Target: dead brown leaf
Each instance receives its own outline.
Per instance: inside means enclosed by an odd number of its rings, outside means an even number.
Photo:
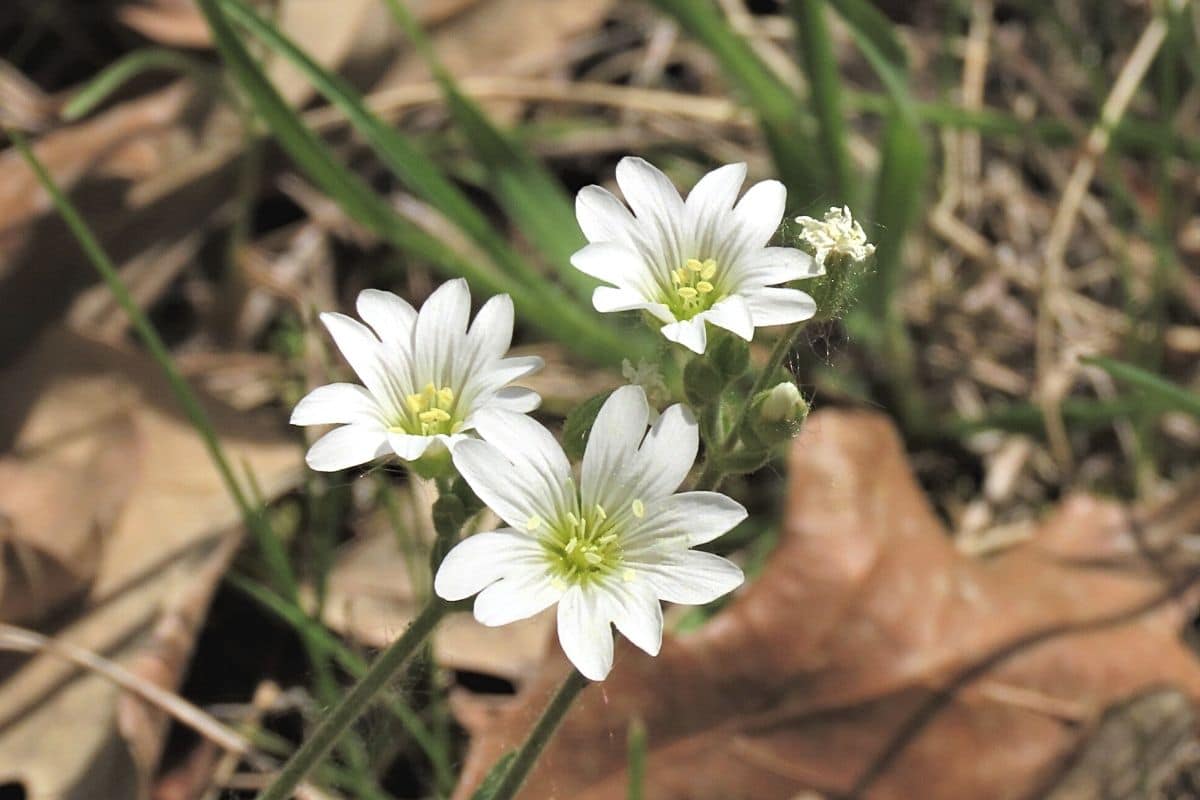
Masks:
[[[1178,635],[1194,604],[1137,552],[1135,516],[1115,504],[1084,497],[1070,498],[1045,520],[1032,540],[988,561],[960,555],[915,482],[894,429],[877,414],[832,411],[813,415],[791,452],[789,501],[783,539],[762,575],[705,627],[690,635],[668,638],[658,659],[623,647],[610,679],[585,691],[531,777],[522,797],[595,799],[625,797],[625,735],[631,719],[644,719],[649,735],[646,796],[656,798],[790,798],[804,791],[887,800],[906,798],[1022,798],[1047,785],[1079,742],[1082,722],[1097,719],[1108,706],[1152,686],[1174,685],[1193,698],[1200,697],[1200,663]],[[463,698],[459,715],[474,736],[457,797],[466,798],[498,756],[517,745],[568,667],[555,647],[538,677],[507,705]]]
[[[52,331],[0,378],[0,440],[14,440],[13,460],[36,463],[44,482],[28,500],[45,520],[57,513],[96,537],[97,557],[77,604],[42,626],[54,639],[114,660],[158,686],[173,687],[179,682],[211,593],[241,535],[239,515],[197,435],[179,412],[156,366],[144,355],[120,351],[65,331]],[[0,684],[0,781],[20,782],[28,797],[84,798],[145,796],[148,773],[158,755],[163,729],[160,715],[131,700],[121,702],[121,691],[104,677],[85,672],[49,652],[18,662]],[[232,463],[249,467],[268,498],[293,486],[302,473],[301,450],[278,427],[207,400],[207,406]],[[63,474],[54,478],[45,471],[61,463]],[[107,510],[123,496],[123,501],[116,517]],[[87,524],[88,519],[110,520],[108,525]]]

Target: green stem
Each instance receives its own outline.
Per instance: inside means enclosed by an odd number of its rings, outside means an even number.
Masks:
[[[588,680],[574,667],[551,699],[529,735],[521,746],[497,788],[491,795],[490,800],[511,800],[520,788],[532,767],[546,746],[577,696],[589,684]]]
[[[756,378],[754,383],[724,439],[706,455],[705,464],[695,486],[696,490],[715,491],[727,475],[722,461],[730,454],[747,422],[753,398],[769,387],[770,382],[774,379],[787,356],[793,348],[806,328],[806,323],[801,323],[777,340],[766,365]]]
[[[405,633],[382,653],[354,687],[318,726],[311,736],[295,753],[269,787],[258,796],[258,800],[287,800],[307,774],[316,767],[342,735],[365,711],[371,702],[422,644],[448,609],[448,606],[435,598],[416,616]]]

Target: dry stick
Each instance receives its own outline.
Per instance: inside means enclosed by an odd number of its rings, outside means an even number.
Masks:
[[[52,639],[39,633],[6,623],[0,623],[0,650],[54,656],[100,676],[167,714],[180,723],[192,729],[214,744],[226,751],[240,756],[257,769],[272,772],[276,767],[274,763],[257,752],[248,740],[196,706],[177,695],[135,674],[118,664],[86,649],[66,641]],[[304,795],[315,800],[324,796],[309,786],[303,786]]]
[[[983,105],[994,7],[992,0],[975,0],[972,5],[971,21],[963,58],[964,62],[962,77],[962,107],[970,111],[978,111]],[[964,187],[976,187],[980,185],[981,163],[981,136],[977,130],[965,129],[959,135],[960,178]],[[979,208],[979,194],[969,190],[960,197],[967,212],[973,214]]]
[[[1055,212],[1044,250],[1045,270],[1039,301],[1036,334],[1037,400],[1042,411],[1052,452],[1060,466],[1070,470],[1073,459],[1060,403],[1068,387],[1064,383],[1055,386],[1052,381],[1055,370],[1055,327],[1054,314],[1060,304],[1065,272],[1064,256],[1075,222],[1100,158],[1107,149],[1113,129],[1122,117],[1166,36],[1168,29],[1165,17],[1155,16],[1147,25],[1125,63],[1102,108],[1099,120],[1091,129]]]

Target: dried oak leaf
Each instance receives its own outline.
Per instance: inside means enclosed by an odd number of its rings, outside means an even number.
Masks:
[[[830,411],[813,415],[791,452],[788,503],[781,542],[764,572],[707,625],[692,634],[668,638],[658,659],[624,647],[609,680],[586,689],[528,781],[522,797],[592,799],[625,797],[625,737],[631,718],[643,719],[649,734],[646,796],[653,798],[789,798],[805,792],[888,800],[907,798],[1017,798],[1035,795],[1059,774],[1086,726],[1110,705],[1149,687],[1173,685],[1193,699],[1200,697],[1200,663],[1177,636],[1191,612],[1189,596],[1136,554],[1134,516],[1113,503],[1077,496],[1060,505],[1030,542],[987,561],[960,554],[915,482],[896,433],[884,417],[860,412]],[[460,697],[459,712],[473,739],[457,798],[467,798],[497,757],[519,743],[567,668],[556,647],[538,675],[507,705]]]

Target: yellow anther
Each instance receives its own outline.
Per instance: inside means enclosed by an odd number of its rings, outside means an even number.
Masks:
[[[686,284],[688,281],[688,277],[686,273],[683,269],[677,269],[671,272],[674,283],[678,285]]]
[[[589,564],[593,566],[600,565],[603,561],[602,556],[594,551],[588,550],[583,553],[584,560]]]
[[[607,518],[607,514],[602,506],[596,505],[594,509],[595,514],[598,521],[603,521]]]
[[[696,286],[697,291],[701,294],[706,294],[711,293],[714,289],[713,284],[702,279]]]
[[[701,273],[701,278],[705,280],[709,280],[714,276],[717,269],[716,263],[714,259],[708,259],[704,264]]]
[[[579,544],[578,538],[572,537],[564,547],[564,552],[569,555],[573,553],[578,548]]]
[[[631,509],[634,516],[640,519],[644,517],[645,513],[645,507],[643,501],[640,499],[634,499],[631,505]]]
[[[704,264],[697,259],[691,258],[684,263],[687,269],[693,272],[701,272],[704,268]]]
[[[443,387],[437,391],[437,395],[442,404],[449,405],[453,403],[455,398],[454,391],[449,387]]]
[[[424,401],[421,395],[417,394],[410,394],[406,396],[405,401],[407,406],[412,413],[417,414],[421,412],[425,407]]]
[[[580,519],[572,512],[568,512],[566,515],[566,519],[569,524],[573,527],[578,527],[580,523]]]
[[[418,414],[418,418],[422,423],[431,424],[435,424],[449,421],[451,418],[450,414],[444,410],[437,408],[433,408]]]
[[[686,300],[691,300],[698,296],[697,290],[691,287],[684,286],[677,289],[678,295]]]
[[[543,522],[542,518],[536,514],[528,518],[526,524],[525,523],[526,530],[531,532],[536,530],[542,526]]]

